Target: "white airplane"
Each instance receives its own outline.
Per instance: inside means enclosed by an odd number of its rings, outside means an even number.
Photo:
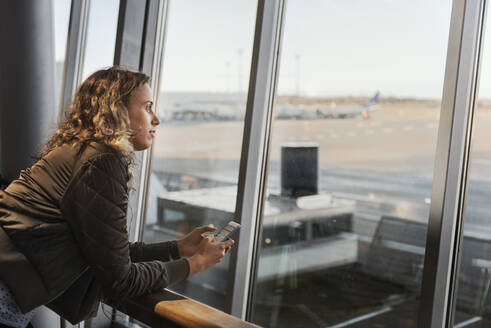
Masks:
[[[347,118],[354,117],[360,115],[365,119],[369,118],[369,112],[373,111],[377,108],[374,106],[378,103],[379,99],[380,92],[378,90],[374,96],[361,106],[353,107],[338,107],[334,106],[330,107],[321,107],[317,108],[316,112],[318,118]]]

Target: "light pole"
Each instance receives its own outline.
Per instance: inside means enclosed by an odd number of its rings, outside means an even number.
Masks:
[[[230,82],[230,61],[226,61],[226,92],[229,93],[231,92]]]
[[[295,58],[296,60],[296,95],[299,96],[300,96],[300,62],[301,56],[300,54],[296,54]]]
[[[242,61],[243,49],[239,49],[237,50],[238,58],[238,92],[239,94],[242,93]]]

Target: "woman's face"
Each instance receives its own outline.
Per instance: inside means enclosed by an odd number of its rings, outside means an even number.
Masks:
[[[152,93],[148,84],[146,83],[135,90],[129,100],[128,111],[130,126],[134,134],[131,140],[136,151],[144,150],[150,147],[155,136],[156,128],[160,123],[159,119],[155,114],[153,108]]]

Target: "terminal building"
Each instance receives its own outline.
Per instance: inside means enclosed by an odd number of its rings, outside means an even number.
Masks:
[[[220,229],[232,220],[241,224],[234,247],[219,264],[159,293],[128,301],[120,308],[102,305],[97,316],[75,326],[45,307],[40,308],[32,321],[33,327],[254,327],[365,327],[478,328],[491,327],[491,38],[487,0],[342,1],[294,0],[35,0],[0,1],[0,69],[0,173],[2,188],[18,176],[20,170],[32,165],[37,154],[62,119],[79,84],[95,70],[115,65],[148,73],[160,122],[152,148],[137,153],[134,188],[130,191],[127,223],[130,242],[154,243],[176,239],[198,226],[211,224]],[[172,305],[175,300],[184,301],[189,312]]]

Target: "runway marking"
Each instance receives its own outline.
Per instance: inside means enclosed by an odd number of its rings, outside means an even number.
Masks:
[[[474,317],[470,319],[460,323],[453,326],[455,328],[462,328],[474,323],[475,323],[482,320],[482,317]]]
[[[412,126],[407,126],[402,129],[405,131],[410,131],[414,129],[414,127]]]
[[[389,306],[373,312],[363,315],[354,318],[338,324],[332,326],[326,327],[329,328],[342,328],[361,321],[366,320],[384,313],[388,312],[392,310],[393,309]]]

